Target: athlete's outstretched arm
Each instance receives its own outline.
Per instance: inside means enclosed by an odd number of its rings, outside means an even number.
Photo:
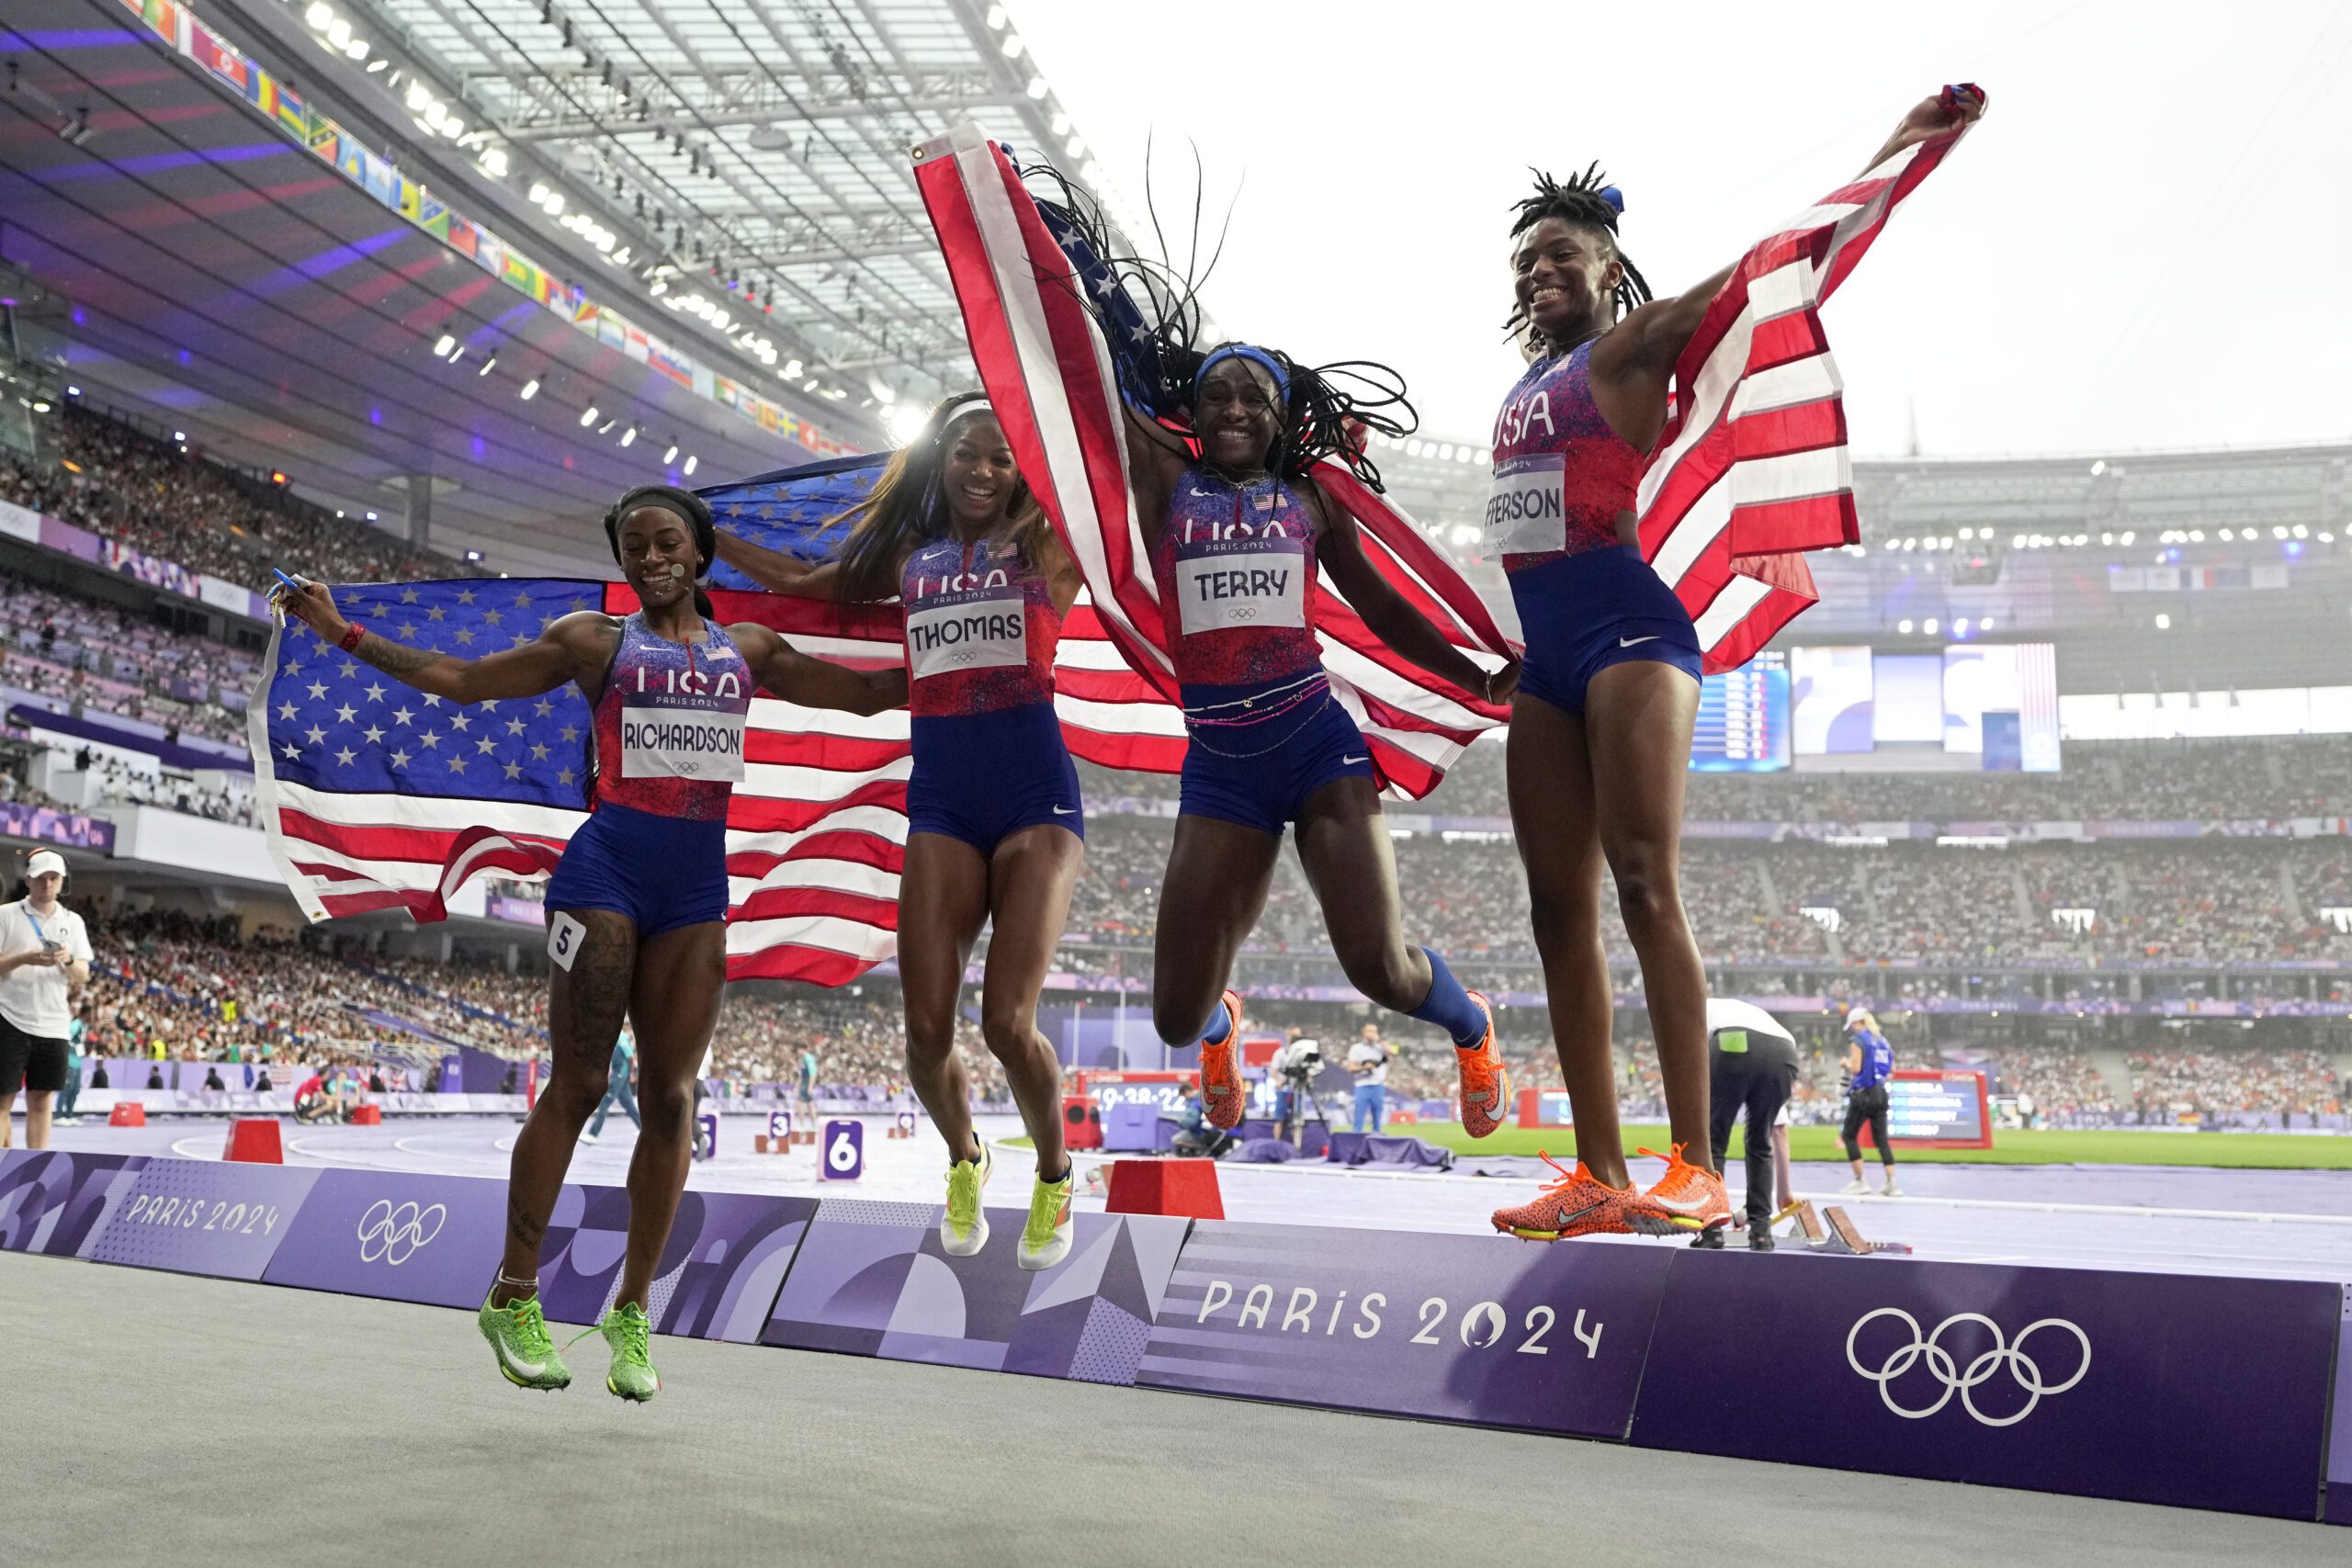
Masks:
[[[1192,459],[1182,437],[1148,417],[1123,405],[1130,457],[1131,487],[1147,547],[1156,549],[1174,486]]]
[[[831,600],[840,597],[839,562],[831,560],[813,563],[750,541],[720,528],[716,535],[716,551],[719,559],[743,571],[763,588],[780,594]]]
[[[539,695],[587,675],[597,675],[611,651],[611,619],[597,612],[580,612],[558,618],[531,642],[471,660],[409,646],[367,630],[351,650],[355,658],[418,690],[461,704]],[[351,629],[324,584],[304,580],[299,591],[279,587],[271,593],[272,604],[311,627],[325,644],[339,645]]]
[[[759,685],[780,698],[804,706],[831,708],[868,715],[904,705],[908,699],[908,676],[904,667],[863,672],[802,654],[771,628],[748,622],[727,628]]]
[[[1678,296],[1656,299],[1636,308],[1594,343],[1589,364],[1596,403],[1613,431],[1628,443],[1646,452],[1657,441],[1665,423],[1668,389],[1674,367],[1737,262],[1733,263]],[[1907,147],[1978,118],[1984,110],[1983,99],[1963,90],[1948,98],[1941,92],[1915,105],[1863,169],[1863,174]]]
[[[1317,554],[1332,582],[1373,633],[1396,652],[1442,679],[1496,702],[1507,700],[1517,685],[1520,666],[1514,660],[1490,674],[1452,644],[1415,606],[1406,600],[1363,554],[1353,515],[1334,502],[1308,478],[1301,488],[1324,521]]]

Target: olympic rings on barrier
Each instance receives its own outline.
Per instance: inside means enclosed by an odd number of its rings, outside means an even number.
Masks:
[[[413,1201],[404,1201],[395,1207],[390,1199],[379,1199],[364,1213],[356,1231],[362,1262],[382,1260],[396,1268],[434,1239],[447,1220],[446,1206],[438,1202],[424,1207]]]
[[[1939,1413],[1957,1393],[1969,1415],[1982,1425],[1997,1427],[2017,1424],[2032,1412],[2043,1395],[2066,1393],[2082,1381],[2091,1362],[2089,1337],[2075,1323],[2051,1317],[2030,1323],[2010,1345],[1994,1320],[1975,1313],[1954,1314],[1923,1337],[1918,1321],[1901,1309],[1890,1307],[1874,1310],[1855,1322],[1847,1337],[1846,1355],[1852,1371],[1878,1385],[1882,1401],[1891,1412],[1907,1419],[1922,1419]],[[2030,1335],[2046,1327],[2073,1333],[2082,1349],[2077,1370],[2062,1383],[2044,1384],[2039,1365],[2024,1350]],[[1863,1327],[1879,1317],[1899,1318],[1910,1330],[1911,1343],[1897,1347],[1876,1371],[1868,1369],[1856,1358],[1856,1341]],[[2029,1397],[2021,1409],[2007,1416],[1988,1416],[1973,1404],[1973,1392],[2005,1368]],[[1897,1404],[1891,1384],[1924,1360],[1928,1372],[1942,1381],[1943,1390],[1934,1403],[1920,1410]],[[1943,1333],[1962,1323],[1981,1324],[1992,1337],[1992,1348],[1972,1358],[1964,1371],[1939,1342]]]

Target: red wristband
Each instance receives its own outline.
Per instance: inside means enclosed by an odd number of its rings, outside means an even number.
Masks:
[[[338,646],[344,652],[353,652],[367,633],[364,624],[355,622],[349,625],[345,633],[339,641]]]

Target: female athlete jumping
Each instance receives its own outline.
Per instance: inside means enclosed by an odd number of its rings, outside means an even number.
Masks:
[[[1081,583],[1021,478],[999,422],[982,396],[971,392],[944,400],[857,507],[840,558],[813,565],[722,532],[718,556],[774,592],[854,602],[900,601],[911,687],[913,766],[908,787],[909,831],[901,875],[898,944],[911,1084],[947,1143],[951,1164],[940,1241],[951,1257],[978,1254],[989,1235],[982,1201],[993,1157],[971,1127],[968,1078],[953,1040],[965,969],[980,930],[993,922],[982,984],[981,1027],[989,1049],[1002,1064],[1039,1161],[1017,1262],[1035,1270],[1057,1264],[1070,1247],[1070,1164],[1063,1145],[1058,1058],[1035,1020],[1039,995],[1063,930],[1084,850],[1079,781],[1055,713],[1053,664],[1062,622]]]
[[[1689,614],[1641,556],[1635,526],[1636,481],[1665,425],[1673,367],[1731,272],[1727,267],[1678,298],[1656,301],[1616,243],[1623,200],[1590,172],[1564,185],[1543,176],[1512,226],[1515,304],[1508,322],[1523,335],[1532,364],[1504,402],[1495,429],[1487,547],[1503,555],[1527,648],[1506,750],[1509,795],[1575,1129],[1578,1165],[1531,1203],[1493,1215],[1497,1229],[1544,1241],[1596,1232],[1684,1234],[1729,1223],[1720,1175],[1681,1153],[1709,1148],[1706,984],[1679,892],[1679,842],[1685,774],[1699,694],[1701,648]],[[1619,1131],[1611,1047],[1611,992],[1601,943],[1599,898],[1603,863],[1614,874],[1623,918],[1639,960],[1664,1080],[1671,1139],[1668,1174],[1645,1193],[1631,1189]],[[1969,90],[1950,90],[1914,107],[1868,166],[1978,116],[1983,100]]]
[[[802,656],[771,629],[755,625],[718,626],[695,581],[708,570],[715,547],[713,520],[699,497],[663,485],[628,492],[603,520],[608,544],[642,608],[626,618],[585,611],[555,619],[536,640],[473,660],[408,647],[345,621],[321,583],[277,590],[273,602],[331,645],[421,691],[458,704],[535,696],[574,682],[593,706],[596,769],[592,816],[571,837],[548,888],[552,1072],[512,1151],[505,1255],[478,1321],[509,1382],[543,1391],[566,1387],[571,1375],[549,1337],[537,1294],[541,1240],[581,1130],[604,1096],[615,1042],[626,1012],[637,1021],[643,1124],[628,1177],[632,1215],[616,1302],[599,1327],[613,1353],[606,1387],[627,1400],[650,1399],[661,1384],[650,1361],[646,1299],[688,1171],[695,1073],[716,1025],[724,981],[725,823],[732,784],[742,777],[743,728],[753,691],[763,688],[801,705],[876,713],[906,701],[904,671],[859,673]]]
[[[1320,451],[1311,433],[1336,434],[1345,404],[1320,375],[1258,346],[1227,344],[1203,355],[1186,352],[1195,460],[1182,435],[1130,412],[1135,501],[1156,579],[1189,734],[1177,825],[1160,897],[1155,942],[1154,1018],[1160,1038],[1176,1046],[1201,1041],[1203,1090],[1212,1124],[1230,1129],[1241,1119],[1244,1095],[1237,1056],[1241,998],[1227,984],[1237,951],[1264,908],[1285,827],[1295,823],[1298,855],[1350,983],[1376,1003],[1446,1029],[1457,1047],[1464,1128],[1481,1137],[1498,1124],[1510,1091],[1487,1001],[1464,990],[1438,954],[1403,939],[1396,866],[1363,737],[1329,688],[1315,630],[1316,562],[1376,637],[1404,657],[1456,686],[1501,701],[1518,680],[1515,665],[1489,673],[1455,649],[1364,557],[1352,515],[1327,497],[1306,471]]]

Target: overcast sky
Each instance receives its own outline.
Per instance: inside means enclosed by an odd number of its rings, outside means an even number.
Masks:
[[[1190,206],[1196,142],[1214,210],[1232,206],[1231,239],[1206,298],[1225,327],[1306,358],[1379,357],[1405,372],[1430,434],[1481,440],[1520,365],[1498,328],[1508,309],[1507,214],[1532,163],[1561,175],[1597,158],[1627,194],[1623,247],[1661,293],[1687,286],[1859,170],[1908,106],[1949,80],[1977,80],[1992,99],[1989,116],[1897,217],[1826,312],[1858,452],[1883,456],[1917,445],[1932,456],[2352,441],[2342,362],[2352,348],[2352,3],[2129,4],[2109,0],[1935,7],[1868,5],[1638,6],[1250,0],[1238,7],[1149,9],[1127,0],[1003,0],[1125,209],[1141,211],[1147,135],[1158,140],[1153,185],[1164,213]]]

